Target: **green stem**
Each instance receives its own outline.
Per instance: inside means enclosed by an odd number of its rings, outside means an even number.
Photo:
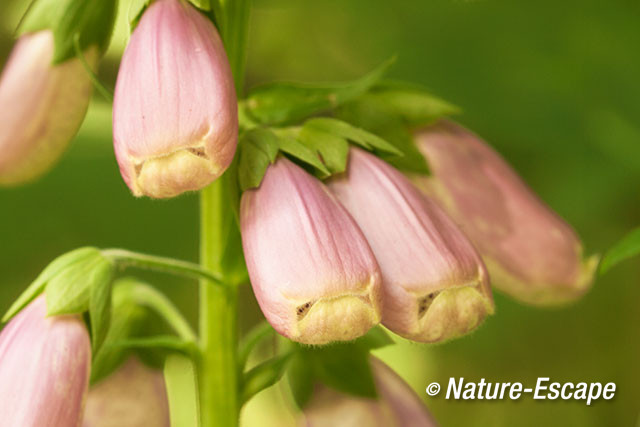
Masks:
[[[180,338],[186,341],[193,342],[197,342],[197,336],[189,324],[180,311],[175,306],[165,295],[154,288],[146,285],[138,284],[132,291],[132,295],[139,305],[148,307],[154,311],[167,322]]]
[[[100,80],[87,61],[81,48],[79,40],[79,34],[76,34],[73,40],[76,55],[80,61],[88,75],[93,85],[104,98],[111,103],[113,102],[113,92],[106,87]]]
[[[101,251],[102,255],[114,261],[119,265],[123,267],[134,267],[151,270],[170,273],[176,275],[190,277],[196,279],[206,279],[206,283],[210,285],[212,284],[221,287],[225,286],[222,282],[221,276],[196,264],[184,261],[177,260],[170,258],[139,253],[123,249],[106,249]]]
[[[237,426],[239,413],[237,363],[237,287],[213,287],[203,280],[200,290],[200,334],[201,358],[199,367],[201,423],[203,427],[223,426],[224,427]],[[201,261],[203,268],[218,268],[220,255],[224,249],[226,233],[222,226],[222,219],[225,215],[224,210],[229,209],[229,204],[224,190],[225,180],[219,179],[201,192]]]
[[[207,281],[202,279],[200,289],[200,357],[198,366],[200,403],[200,419],[202,427],[233,427],[239,424],[240,398],[238,372],[237,292],[237,286],[211,287]],[[226,174],[201,191],[200,223],[200,246],[201,264],[203,268],[220,274],[227,285],[235,280],[229,272],[229,255],[240,258],[242,253],[236,254],[233,248],[238,248],[229,239],[238,239],[238,233],[231,232],[230,227],[237,227],[237,223],[228,220],[233,217],[232,202],[229,196],[231,192],[230,173]],[[249,9],[249,0],[220,0],[215,9],[217,22],[220,28],[233,75],[238,96],[242,95]]]

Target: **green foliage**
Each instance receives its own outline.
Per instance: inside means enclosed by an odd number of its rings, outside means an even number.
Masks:
[[[84,312],[89,309],[90,294],[94,293],[95,297],[110,295],[103,290],[94,291],[93,289],[110,285],[113,278],[113,265],[108,259],[104,258],[100,252],[96,250],[88,257],[67,267],[51,278],[48,282],[45,289],[48,315],[76,314]],[[101,310],[103,305],[94,300],[93,306]]]
[[[377,327],[364,336],[352,342],[335,344],[322,347],[307,347],[295,344],[291,362],[287,371],[288,382],[295,401],[300,408],[304,408],[311,398],[315,383],[321,383],[338,391],[356,396],[373,398],[377,397],[375,384],[369,361],[369,354],[371,350],[393,344],[391,339],[381,328]]]
[[[287,353],[270,359],[258,365],[242,375],[241,385],[240,389],[241,401],[243,404],[250,400],[254,395],[278,382],[284,374],[291,357],[291,353]]]
[[[114,345],[115,343],[123,341],[129,337],[137,335],[143,325],[143,321],[147,314],[146,308],[138,304],[134,289],[138,283],[130,279],[121,279],[114,282],[112,295],[111,322],[103,344],[98,352],[93,354],[91,372],[91,383],[96,383],[111,373],[126,359],[130,349],[124,346]]]
[[[72,251],[60,256],[50,263],[22,294],[16,300],[2,318],[2,322],[7,322],[42,292],[51,279],[75,266],[84,264],[99,256],[99,250],[92,247],[84,247]]]
[[[249,131],[243,135],[240,142],[239,155],[239,173],[238,178],[240,187],[243,191],[249,188],[258,187],[269,165],[274,162],[277,156],[279,148],[279,142],[278,138],[271,130],[262,128],[257,128]]]
[[[111,37],[115,20],[118,0],[101,1],[83,0],[35,0],[26,15],[20,27],[20,34],[29,33],[49,29],[53,31],[55,42],[55,49],[53,63],[57,64],[65,61],[75,56],[74,40],[77,36],[81,48],[83,51],[93,46],[97,47],[102,54],[106,51]]]
[[[427,125],[441,117],[461,113],[459,108],[441,99],[434,96],[421,86],[413,83],[398,81],[387,80],[379,83],[373,87],[370,93],[383,103],[395,115],[400,117],[409,128],[414,128]]]
[[[193,361],[188,357],[177,354],[173,354],[167,357],[164,368],[164,375],[170,414],[170,425],[176,427],[198,427],[200,424],[198,402],[199,402],[196,370]]]
[[[111,321],[112,297],[112,284],[110,279],[97,282],[90,290],[89,305],[90,320],[92,335],[92,349],[94,354],[97,353],[105,339],[109,330]]]
[[[323,179],[333,174],[345,172],[349,150],[349,142],[355,143],[369,150],[373,150],[390,156],[403,154],[392,145],[376,135],[337,119],[331,118],[312,118],[303,123],[301,127],[295,127],[274,129],[258,127],[244,133],[240,141],[238,171],[239,186],[242,191],[259,186],[269,165],[275,161],[279,152],[285,153],[296,160],[311,167]]]
[[[640,254],[640,227],[631,231],[605,254],[600,264],[599,270],[600,274],[604,274],[617,264],[636,255]]]
[[[392,59],[387,61],[368,74],[352,82],[341,84],[315,85],[308,85],[292,83],[275,83],[257,88],[250,92],[246,104],[247,113],[257,122],[266,125],[282,125],[294,123],[307,117],[321,113],[337,107],[365,93],[376,83],[380,80],[394,60]]]

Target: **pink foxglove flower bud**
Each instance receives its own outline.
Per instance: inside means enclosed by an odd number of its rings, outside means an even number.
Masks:
[[[397,334],[416,341],[431,342],[440,341],[466,333],[478,326],[494,308],[487,274],[480,257],[468,240],[443,211],[419,192],[405,176],[382,160],[367,152],[357,148],[351,148],[347,172],[330,180],[329,187],[357,222],[367,239],[379,263],[383,280],[383,324]]]
[[[372,357],[371,362],[378,395],[378,399],[361,398],[340,393],[324,386],[318,386],[309,404],[305,409],[299,424],[309,427],[331,427],[335,426],[350,427],[370,426],[375,427],[436,427],[437,423],[411,387],[389,367],[380,361]]]
[[[24,309],[9,322],[0,335],[0,424],[8,426],[35,427],[76,427],[80,425],[84,400],[87,392],[91,359],[91,348],[88,333],[81,319],[76,316],[66,316],[46,317],[46,302],[44,296],[40,296]]]
[[[230,164],[236,149],[238,124],[236,99],[233,78],[222,42],[213,24],[185,0],[157,0],[147,9],[132,35],[123,57],[118,75],[113,108],[113,126],[115,151],[122,176],[134,195],[158,198],[172,197],[188,191],[201,189],[221,175]]]
[[[44,30],[36,33],[26,34],[20,37],[15,46],[0,78],[0,121],[2,128],[0,132],[0,185],[15,185],[34,179],[48,170],[60,157],[79,128],[85,116],[91,93],[90,77],[78,58],[73,58],[56,65],[52,64],[54,53],[54,39],[52,31]],[[85,53],[86,60],[94,66],[98,58],[98,49],[94,47]]]
[[[595,257],[583,262],[581,242],[571,227],[540,200],[499,154],[472,133],[453,123],[442,122],[418,133],[416,139],[419,148],[428,161],[434,174],[430,177],[421,177],[415,182],[439,203],[463,229],[481,253],[496,287],[522,301],[534,304],[552,304],[566,302],[578,297],[588,289],[597,262]]]
[[[133,356],[121,367],[117,371],[94,386],[89,392],[82,427],[170,427],[169,409],[164,380],[162,372],[147,368]]]
[[[323,344],[333,341],[350,340],[361,336],[380,321],[380,273],[375,259],[364,237],[353,220],[322,183],[285,158],[280,158],[268,168],[259,188],[245,191],[241,201],[241,226],[244,251],[250,277],[256,297],[267,319],[278,332],[296,341],[309,344]]]

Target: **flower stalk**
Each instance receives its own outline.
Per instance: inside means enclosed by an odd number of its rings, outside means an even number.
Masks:
[[[240,408],[238,378],[237,286],[211,287],[207,280],[202,280],[200,287],[199,327],[201,356],[198,365],[200,423],[201,427],[230,427],[238,425]],[[233,282],[220,267],[226,250],[229,233],[227,229],[229,216],[233,214],[229,197],[229,174],[225,174],[200,192],[200,263],[203,268],[222,274],[222,282],[228,284]],[[248,0],[227,0],[218,2],[214,9],[217,13],[220,29],[234,79],[238,99],[242,95],[244,76],[244,69],[249,12],[250,5]]]

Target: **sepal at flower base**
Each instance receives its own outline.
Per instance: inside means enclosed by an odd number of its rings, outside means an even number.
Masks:
[[[3,318],[6,322],[41,293],[46,293],[46,301],[47,315],[52,316],[70,314],[80,314],[89,310],[92,335],[93,350],[97,352],[108,331],[111,311],[111,285],[115,271],[114,265],[109,259],[105,258],[97,248],[88,247],[77,249],[59,257],[48,265],[38,277],[13,304]]]

